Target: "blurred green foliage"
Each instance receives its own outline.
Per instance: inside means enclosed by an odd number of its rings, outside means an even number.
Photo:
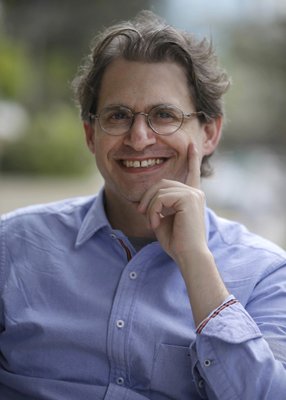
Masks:
[[[0,55],[1,53],[0,62],[0,92],[3,98],[11,99],[15,98],[22,99],[28,91],[29,77],[32,71],[32,66],[23,43],[18,43],[3,35],[0,35]]]
[[[2,156],[2,169],[7,172],[24,173],[39,175],[77,175],[88,171],[92,159],[85,145],[80,121],[73,109],[62,103],[55,105],[44,112],[40,112],[35,115],[31,121],[28,131],[16,141],[7,144]]]
[[[43,175],[76,175],[88,172],[93,161],[85,144],[83,130],[80,119],[75,107],[67,98],[71,93],[68,82],[71,75],[71,69],[67,59],[62,55],[56,52],[52,52],[46,56],[43,64],[45,68],[39,68],[39,60],[35,57],[31,57],[31,53],[21,41],[15,41],[1,34],[0,39],[0,86],[1,100],[16,101],[22,105],[29,115],[28,124],[23,125],[16,140],[4,140],[0,138],[1,158],[0,163],[2,172],[9,173]],[[53,104],[56,98],[57,104]]]

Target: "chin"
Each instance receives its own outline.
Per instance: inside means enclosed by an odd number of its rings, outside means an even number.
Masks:
[[[122,197],[123,197],[125,201],[127,201],[131,203],[139,203],[141,201],[142,197],[144,194],[146,190],[143,191],[133,192],[122,193]]]
[[[130,184],[126,185],[117,186],[117,188],[113,188],[118,190],[114,190],[114,194],[116,191],[120,197],[125,201],[127,201],[133,203],[139,203],[145,193],[154,183],[148,179],[148,181],[143,182],[139,182],[139,184],[135,184],[131,185]]]
[[[119,187],[115,185],[109,186],[111,185],[105,185],[105,194],[106,198],[109,203],[114,205],[115,204],[119,205],[124,206],[129,203],[138,203],[141,201],[142,197],[148,188],[146,187],[137,188],[131,187]]]

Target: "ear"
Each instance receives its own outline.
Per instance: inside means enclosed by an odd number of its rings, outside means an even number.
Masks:
[[[219,142],[221,137],[222,127],[223,118],[221,116],[214,119],[209,122],[205,123],[203,127],[204,131],[203,152],[204,156],[212,154],[216,148]]]
[[[94,127],[89,123],[85,121],[83,124],[84,129],[85,133],[86,142],[89,149],[93,154],[95,153],[94,138]]]

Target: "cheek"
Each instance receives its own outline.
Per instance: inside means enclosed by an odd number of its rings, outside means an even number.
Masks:
[[[93,148],[93,152],[97,161],[97,163],[103,165],[109,162],[109,160],[112,160],[112,156],[120,144],[119,145],[119,140],[120,139],[109,136],[104,135],[97,135],[99,136],[95,136],[94,141]]]
[[[200,158],[202,158],[202,155],[204,147],[205,135],[204,130],[200,127],[198,123],[192,127],[194,128],[188,131],[184,131],[184,139],[186,148],[187,148],[191,145],[195,145],[198,151]]]
[[[106,151],[104,146],[101,140],[95,139],[93,145],[93,151],[92,151],[95,156],[96,162],[97,164],[101,164],[104,157],[104,155]]]
[[[188,154],[190,146],[195,145],[196,149],[197,148],[200,164],[204,155],[204,137],[202,132],[198,129],[194,129],[188,131],[184,130],[180,132],[180,136],[175,139],[173,147],[177,149],[176,150],[180,161],[178,165],[180,169],[181,173],[188,168]]]
[[[178,134],[173,137],[169,137],[173,140],[168,144],[175,149],[180,156],[187,157],[188,149],[190,145],[195,144],[200,150],[201,146],[199,136],[195,131],[191,130],[185,131],[187,130],[182,130],[178,132]]]

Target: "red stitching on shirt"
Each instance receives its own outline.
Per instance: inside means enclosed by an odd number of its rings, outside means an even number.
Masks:
[[[208,317],[208,318],[201,322],[196,331],[197,334],[200,334],[205,326],[206,326],[210,319],[215,318],[221,311],[230,306],[236,303],[238,303],[238,300],[236,299],[232,299],[227,302],[223,304]]]
[[[117,238],[121,245],[124,249],[125,250],[128,262],[132,259],[132,254],[130,250],[126,245],[122,239],[118,238]]]

